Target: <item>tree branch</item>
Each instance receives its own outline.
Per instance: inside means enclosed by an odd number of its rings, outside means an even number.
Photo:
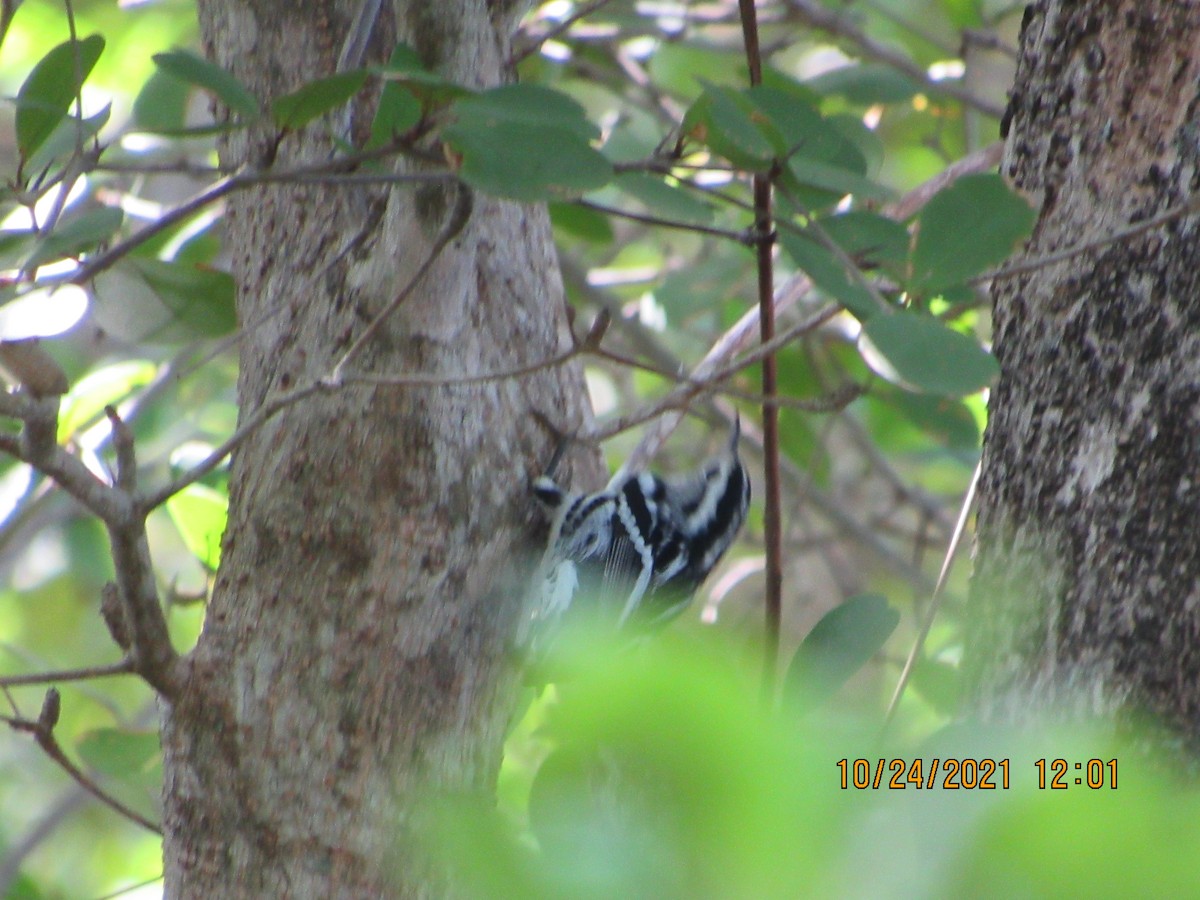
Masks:
[[[998,120],[1003,116],[1004,108],[977,96],[954,81],[932,79],[924,69],[903,53],[873,39],[843,14],[828,9],[815,0],[787,0],[787,5],[808,25],[847,39],[856,45],[863,54],[883,62],[918,82],[932,92],[950,97]]]
[[[106,665],[20,675],[0,676],[0,687],[17,687],[84,680],[134,673],[134,667],[130,659],[124,659],[119,662]]]
[[[42,704],[42,712],[34,719],[21,719],[16,716],[0,715],[0,719],[16,731],[28,732],[47,755],[63,769],[77,784],[110,809],[156,834],[162,834],[162,829],[139,812],[130,808],[105,791],[69,759],[54,736],[54,726],[59,724],[60,693],[50,687]]]
[[[68,758],[54,736],[53,730],[58,720],[60,705],[60,697],[56,689],[52,688],[47,691],[42,710],[37,720],[29,720],[17,717],[0,716],[0,720],[6,723],[15,730],[32,734],[40,748],[77,783],[104,804],[126,818],[157,834],[163,834],[160,827],[103,790]]]

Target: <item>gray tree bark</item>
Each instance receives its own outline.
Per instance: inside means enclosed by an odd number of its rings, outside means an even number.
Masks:
[[[478,384],[429,388],[349,387],[316,396],[279,414],[242,445],[233,458],[229,522],[216,589],[181,698],[165,712],[165,872],[170,897],[333,897],[426,896],[444,889],[414,841],[420,800],[439,793],[487,792],[493,786],[517,677],[511,646],[538,520],[526,489],[552,452],[553,441],[529,414],[536,409],[565,427],[578,427],[587,415],[581,371],[569,368]],[[281,183],[231,198],[225,218],[243,325],[239,390],[243,420],[272,395],[321,378],[413,275],[451,214],[457,188],[447,185],[388,189]],[[534,362],[557,352],[565,338],[564,301],[545,210],[475,196],[472,216],[423,281],[350,367],[357,372],[480,374]],[[260,95],[270,99],[333,71],[358,0],[205,0],[199,7],[207,51]],[[408,41],[438,73],[483,87],[507,80],[508,39],[516,17],[510,3],[469,0],[414,2],[385,6],[371,42],[370,62],[385,59],[396,38]],[[292,165],[327,159],[335,151],[322,126],[314,125],[275,144],[265,128],[230,138],[222,156],[227,165]],[[370,121],[372,101],[359,99],[353,119],[359,133]]]
[[[1027,9],[1002,171],[1040,211],[1033,237],[1012,265],[1097,240],[1091,251],[994,283],[994,347],[1003,373],[992,395],[983,466],[969,647],[973,703],[985,717],[1010,721],[1040,710],[1090,718],[1147,709],[1193,745],[1200,740],[1200,381],[1200,220],[1185,215],[1115,241],[1107,237],[1195,199],[1200,167],[1200,3],[1137,0],[1042,0]]]

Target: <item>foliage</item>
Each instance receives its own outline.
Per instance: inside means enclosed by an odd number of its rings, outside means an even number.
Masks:
[[[519,202],[549,202],[570,300],[582,319],[613,314],[603,353],[585,360],[602,428],[620,413],[659,400],[755,302],[751,173],[775,178],[779,324],[797,337],[778,351],[782,422],[787,702],[779,719],[764,719],[755,682],[764,531],[758,507],[747,537],[667,644],[535,701],[509,741],[498,810],[446,819],[456,864],[490,896],[907,894],[1056,893],[1066,883],[1105,893],[1129,885],[1138,864],[1157,865],[1165,886],[1184,883],[1176,851],[1194,837],[1195,801],[1148,776],[1115,793],[1053,795],[1016,783],[1032,758],[1066,756],[1067,735],[996,736],[993,745],[948,744],[944,755],[996,757],[1013,741],[1013,789],[991,795],[840,790],[835,759],[926,756],[956,708],[962,573],[955,572],[896,714],[893,744],[874,740],[903,658],[923,625],[932,579],[979,453],[984,391],[996,374],[978,288],[1029,231],[1033,213],[982,163],[920,205],[907,193],[957,160],[985,158],[974,134],[995,134],[995,96],[968,103],[944,90],[970,79],[922,80],[863,54],[862,32],[895,48],[920,71],[959,59],[967,28],[1013,42],[1020,6],[983,0],[920,0],[848,5],[845,34],[813,30],[800,3],[763,4],[763,46],[771,48],[762,85],[747,87],[735,3],[654,11],[616,1],[543,41],[575,4],[543,3],[523,24],[518,83],[478,91],[426,70],[411,47],[396,46],[387,64],[319,74],[283,96],[263,97],[194,50],[193,10],[182,4],[75,3],[73,29],[59,4],[25,0],[2,39],[0,67],[12,111],[0,213],[0,339],[37,336],[68,379],[57,439],[100,474],[112,467],[111,406],[134,430],[142,484],[161,485],[198,463],[234,430],[236,302],[218,202],[230,191],[317,175],[355,191],[350,175],[415,170]],[[102,531],[43,476],[0,456],[4,520],[0,527],[0,672],[18,674],[105,664],[119,657],[95,616],[112,565]],[[158,876],[158,841],[93,803],[21,733],[0,739],[0,874],[19,864],[14,896],[92,896]],[[111,794],[153,819],[161,767],[146,729],[154,722],[149,689],[130,677],[64,683],[58,740]],[[186,650],[197,638],[224,527],[225,475],[218,466],[151,515],[148,532],[175,645]],[[332,132],[341,155],[320,172],[223,172],[214,153],[218,135],[249,129],[281,141],[304,127]],[[739,414],[755,433],[756,359],[695,404],[710,419]],[[615,808],[599,808],[589,790],[608,753],[634,774]],[[688,422],[661,465],[682,469],[705,441]],[[14,686],[9,714],[33,717],[44,689]],[[1106,739],[1082,736],[1079,759],[1126,753]],[[357,145],[344,126],[349,106],[370,119]],[[629,452],[635,437],[617,432],[608,445],[615,461]],[[1171,840],[1143,849],[1137,837],[1170,826]],[[48,838],[24,848],[21,841],[46,822]],[[1116,828],[1094,852],[1101,821]],[[1135,841],[1123,857],[1112,833]]]

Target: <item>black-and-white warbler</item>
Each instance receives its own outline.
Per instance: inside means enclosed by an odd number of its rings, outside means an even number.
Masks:
[[[532,621],[533,643],[540,644],[581,603],[592,619],[619,629],[648,630],[669,620],[687,608],[697,588],[730,546],[744,521],[750,498],[750,481],[737,453],[740,427],[736,424],[725,451],[690,474],[663,477],[647,472],[617,475],[603,491],[588,493],[567,492],[549,477],[536,478],[532,490],[552,514],[550,537],[537,575]]]

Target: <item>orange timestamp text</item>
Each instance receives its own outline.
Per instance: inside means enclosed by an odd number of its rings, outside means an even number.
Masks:
[[[899,758],[855,759],[844,758],[837,761],[841,790],[913,789],[972,790],[1007,790],[1010,786],[1010,760],[985,758],[916,758],[909,760]]]

